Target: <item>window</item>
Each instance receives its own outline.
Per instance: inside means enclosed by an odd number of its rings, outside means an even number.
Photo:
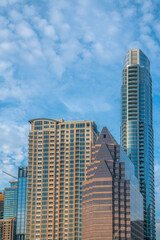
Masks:
[[[80,124],[76,124],[76,128],[81,128],[85,127],[85,123],[78,123]]]

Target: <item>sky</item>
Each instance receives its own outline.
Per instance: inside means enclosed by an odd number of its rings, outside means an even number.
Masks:
[[[122,72],[124,56],[129,49],[139,48],[150,58],[153,87],[153,104],[155,168],[156,213],[157,229],[157,240],[160,239],[160,127],[160,35],[160,0],[100,0],[8,0],[0,0],[0,147],[0,169],[17,176],[17,167],[27,165],[28,132],[30,128],[28,120],[42,117],[54,119],[62,118],[66,120],[94,120],[100,132],[103,126],[107,126],[118,143],[120,135],[120,92],[122,80]],[[0,172],[0,190],[9,185],[10,177]]]

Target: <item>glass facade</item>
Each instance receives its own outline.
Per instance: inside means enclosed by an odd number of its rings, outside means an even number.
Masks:
[[[143,225],[143,231],[144,229],[144,225],[143,206],[143,198],[141,193],[140,192],[139,182],[136,176],[135,175],[135,169],[133,164],[127,156],[126,154],[120,146],[120,162],[126,163],[125,164],[125,179],[130,181],[130,212],[131,230],[131,239],[140,239],[137,237],[140,237],[140,233],[138,232],[139,228],[140,227]],[[144,238],[139,238],[142,239]]]
[[[8,220],[6,219],[14,218],[16,216],[17,206],[17,196],[18,186],[18,182],[17,180],[15,181],[10,181],[10,187],[6,188],[5,187],[4,200],[4,214],[3,219]]]
[[[152,81],[150,73],[150,64],[148,59],[145,55],[141,50],[137,49],[138,50],[129,50],[126,55],[124,60],[123,77],[123,81],[121,91],[121,144],[124,150],[127,154],[133,163],[135,168],[135,174],[139,180],[141,193],[143,194],[144,204],[143,211],[144,209],[144,219],[145,239],[150,240],[155,240],[155,204],[154,181],[154,167],[153,144],[152,112]]]
[[[86,166],[90,163],[91,157],[91,147],[94,143],[98,134],[97,128],[95,123],[91,121],[80,121],[64,122],[61,118],[60,120],[46,119],[36,119],[30,121],[31,125],[31,130],[29,134],[28,170],[27,183],[27,201],[26,224],[26,240],[47,240],[81,240],[82,210],[82,182],[84,181],[86,173]]]
[[[25,230],[26,212],[26,203],[27,185],[27,167],[19,167],[18,172],[18,192],[17,207],[16,224],[16,240],[24,240],[25,238]]]

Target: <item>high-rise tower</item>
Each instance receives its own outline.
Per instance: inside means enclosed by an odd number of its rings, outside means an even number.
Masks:
[[[155,204],[154,181],[154,167],[153,144],[152,112],[152,81],[150,73],[150,63],[147,57],[139,48],[135,50],[129,50],[126,55],[124,61],[123,75],[123,79],[121,93],[121,144],[123,148],[126,152],[129,157],[132,161],[135,167],[135,174],[139,180],[140,184],[140,190],[143,195],[144,201],[144,223],[145,239],[150,240],[155,240]]]
[[[143,197],[139,190],[139,184],[137,179],[134,174],[134,165],[120,146],[116,142],[106,127],[104,127],[98,139],[92,149],[92,159],[91,163],[87,168],[87,174],[86,179],[83,183],[82,202],[83,200],[82,223],[82,239],[93,240],[112,240],[110,239],[125,240],[140,240],[144,239],[143,216]]]
[[[64,122],[63,120],[43,119],[35,119],[30,121],[31,125],[31,130],[29,133],[29,149],[28,160],[27,183],[27,201],[26,224],[26,240],[54,240],[81,240],[82,216],[82,184],[85,179],[87,165],[91,162],[91,147],[97,138],[98,133],[97,128],[95,123],[91,121],[80,121]]]
[[[16,224],[16,240],[24,240],[25,238],[25,230],[26,212],[26,206],[27,188],[27,167],[19,167],[18,170],[18,190],[17,207]]]

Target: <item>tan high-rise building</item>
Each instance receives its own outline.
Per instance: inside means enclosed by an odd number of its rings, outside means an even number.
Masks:
[[[15,217],[13,218],[12,218],[5,220],[4,219],[0,220],[0,240],[14,240],[15,238],[15,231],[16,221]]]
[[[26,231],[26,240],[74,240],[81,240],[82,238],[81,232],[82,226],[82,184],[85,179],[87,166],[91,161],[91,148],[94,144],[98,135],[96,124],[92,121],[78,121],[64,122],[63,120],[41,119],[35,119],[30,121],[31,125],[31,130],[29,134],[28,174],[27,193]]]

